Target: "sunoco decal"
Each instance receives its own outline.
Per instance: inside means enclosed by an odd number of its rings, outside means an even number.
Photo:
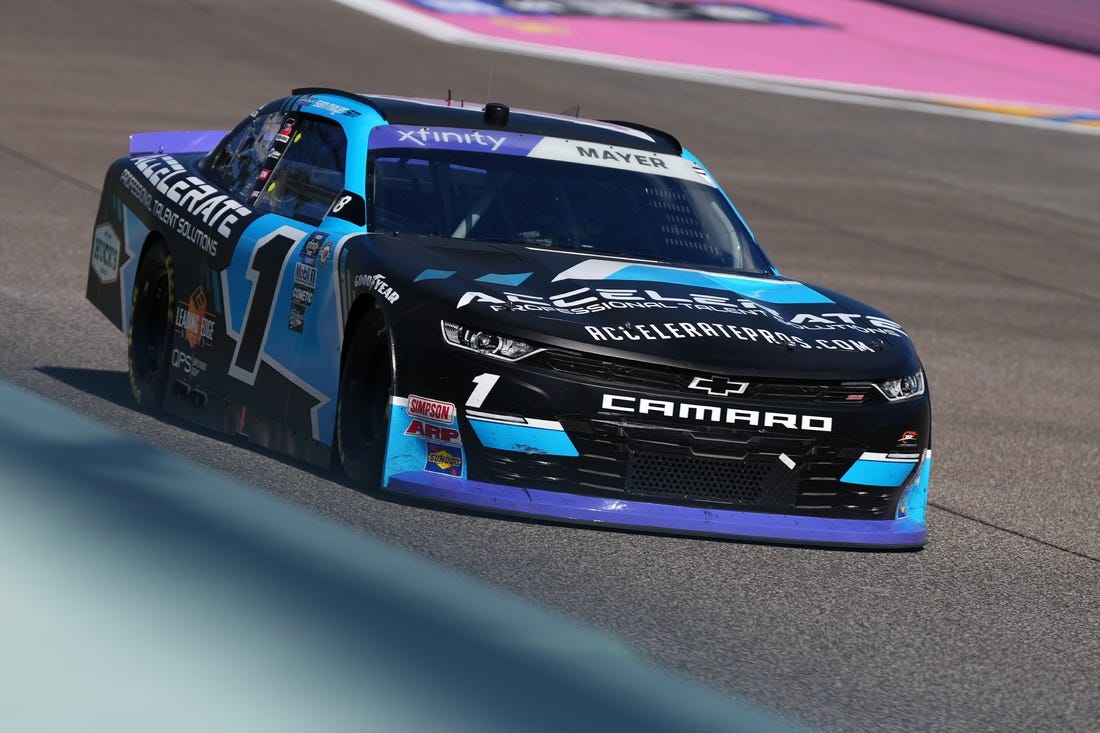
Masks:
[[[463,451],[461,447],[428,443],[427,448],[427,456],[424,471],[456,476],[461,476],[463,464]]]
[[[412,421],[406,429],[403,435],[452,444],[461,444],[460,432],[455,428],[443,426],[417,419]]]

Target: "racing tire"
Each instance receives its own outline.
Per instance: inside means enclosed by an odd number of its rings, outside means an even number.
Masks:
[[[344,472],[353,483],[371,488],[380,487],[387,442],[393,379],[390,344],[387,331],[379,310],[374,307],[358,326],[350,339],[341,375],[336,421],[336,447]]]
[[[172,307],[175,302],[173,261],[166,245],[162,240],[155,240],[148,245],[148,249],[138,269],[133,289],[128,336],[128,361],[130,386],[135,399],[143,411],[152,412],[160,410],[163,404],[169,377],[172,336]]]

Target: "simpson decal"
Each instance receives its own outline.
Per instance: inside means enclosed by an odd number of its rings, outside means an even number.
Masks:
[[[420,397],[416,395],[409,395],[406,411],[410,417],[420,418],[453,425],[456,413],[456,409],[453,403]]]

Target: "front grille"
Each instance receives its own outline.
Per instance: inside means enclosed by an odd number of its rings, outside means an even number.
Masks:
[[[688,387],[698,378],[709,380],[716,376],[749,383],[745,393],[734,395],[730,399],[763,400],[777,402],[848,404],[858,405],[882,401],[881,395],[870,385],[844,385],[840,382],[772,379],[719,375],[633,361],[610,359],[562,349],[548,349],[532,355],[523,361],[525,367],[541,369],[575,381],[579,380],[604,386],[669,391],[700,396],[708,395],[705,390],[693,390]]]
[[[763,463],[684,455],[637,452],[632,455],[626,483],[626,494],[738,505],[793,505],[795,484],[791,480],[783,480],[782,474],[792,474],[783,464],[768,465]],[[779,480],[770,482],[780,489],[779,494],[762,501],[768,489],[768,479],[773,476]]]
[[[866,447],[853,442],[829,437],[806,437],[774,435],[720,425],[687,427],[575,416],[561,421],[580,455],[575,458],[486,449],[478,466],[485,473],[471,479],[587,495],[624,497],[705,506],[834,517],[879,518],[893,515],[899,488],[860,487],[839,482],[841,476]],[[796,465],[792,470],[779,460],[781,453]]]

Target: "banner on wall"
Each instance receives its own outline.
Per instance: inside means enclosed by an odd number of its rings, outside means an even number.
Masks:
[[[586,17],[637,20],[682,21],[704,21],[764,25],[793,25],[827,27],[828,23],[775,11],[752,4],[721,2],[670,2],[658,0],[409,0],[412,4],[434,12],[455,15],[474,15],[561,17]]]

